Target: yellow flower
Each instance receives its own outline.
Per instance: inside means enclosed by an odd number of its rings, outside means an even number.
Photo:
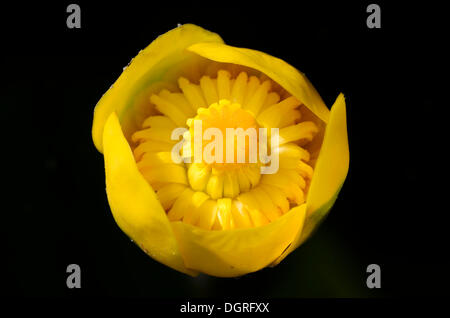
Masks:
[[[152,258],[174,269],[192,275],[202,272],[213,276],[228,277],[238,276],[277,264],[309,237],[332,206],[346,177],[349,163],[345,102],[342,93],[338,96],[330,112],[308,79],[293,67],[279,59],[258,51],[229,46],[216,34],[189,23],[160,36],[134,58],[119,78],[96,105],[92,130],[93,141],[98,150],[104,154],[107,196],[115,220],[122,230]],[[279,157],[279,169],[274,173],[261,173],[269,163],[261,160],[249,160],[253,152],[249,142],[233,149],[244,151],[244,160],[230,162],[219,155],[220,146],[211,149],[212,139],[205,135],[207,127],[214,127],[224,134],[227,128],[279,128],[279,144],[267,142],[271,155]],[[209,150],[217,161],[196,160],[195,153]],[[183,141],[173,140],[172,132],[179,127],[185,128]],[[174,161],[172,151],[177,144],[183,161]],[[192,124],[199,121],[204,125],[196,132]],[[223,150],[231,140],[227,135]],[[196,148],[199,139],[202,145]]]

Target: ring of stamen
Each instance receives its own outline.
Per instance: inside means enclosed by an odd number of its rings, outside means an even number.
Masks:
[[[159,200],[171,221],[180,221],[209,230],[222,230],[260,226],[272,222],[295,206],[305,203],[308,187],[313,175],[313,168],[308,163],[310,155],[300,144],[304,145],[311,141],[318,132],[318,126],[313,121],[301,121],[300,102],[292,96],[282,99],[276,90],[272,90],[273,83],[270,79],[262,80],[255,76],[248,76],[246,72],[242,72],[233,78],[227,70],[219,70],[216,78],[202,76],[197,85],[182,77],[178,79],[179,92],[164,90],[151,96],[150,100],[160,114],[151,116],[144,120],[141,130],[136,131],[132,136],[132,141],[136,143],[134,153],[138,168],[144,177],[155,190]],[[269,151],[279,156],[279,170],[272,174],[262,174],[260,169],[264,164],[258,160],[251,160],[250,142],[245,142],[239,149],[236,136],[226,134],[227,128],[240,129],[279,128],[279,145]],[[173,161],[172,150],[179,141],[171,139],[173,130],[183,126],[189,133],[191,140],[188,148],[182,147],[181,155],[184,159],[191,158],[190,163]],[[196,132],[193,125],[198,121],[202,123],[201,136],[201,154],[208,150],[218,160],[212,161],[204,158],[200,161],[193,160]],[[214,139],[205,137],[204,133],[209,128],[217,128],[225,138],[222,147],[211,147]],[[234,153],[227,157],[227,147],[232,141]],[[244,152],[244,161],[237,161],[239,150]],[[222,149],[222,154],[216,151]]]

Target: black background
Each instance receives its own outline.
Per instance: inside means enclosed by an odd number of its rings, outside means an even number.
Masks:
[[[2,249],[2,288],[10,297],[31,296],[135,296],[162,299],[184,299],[192,297],[236,298],[255,297],[309,298],[314,297],[442,297],[448,284],[447,207],[435,204],[445,188],[435,181],[441,176],[437,153],[443,146],[438,120],[443,114],[444,105],[437,102],[439,74],[443,72],[441,61],[443,44],[446,40],[440,6],[403,3],[396,6],[376,0],[381,7],[381,29],[367,29],[366,22],[368,1],[340,4],[293,2],[183,2],[184,6],[158,1],[93,4],[80,0],[82,29],[66,29],[67,3],[2,5],[0,26],[2,59],[1,84],[3,185],[1,221]],[[192,278],[174,271],[149,258],[122,233],[112,218],[105,194],[103,157],[94,147],[90,134],[95,104],[121,73],[124,66],[157,36],[175,27],[180,23],[193,23],[220,34],[227,44],[260,50],[283,59],[306,74],[330,108],[340,91],[346,95],[350,156],[349,174],[339,197],[329,216],[313,237],[276,267],[235,279],[225,279],[203,276]],[[372,263],[380,264],[382,272],[382,289],[372,291],[366,287],[366,266]],[[70,291],[66,286],[66,266],[72,263],[80,264],[82,273],[82,289]]]

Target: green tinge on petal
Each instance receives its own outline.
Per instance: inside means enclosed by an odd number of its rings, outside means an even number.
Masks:
[[[114,112],[119,116],[126,138],[128,138],[128,132],[135,128],[136,116],[141,115],[140,112],[144,112],[149,110],[139,109],[139,104],[148,105],[148,98],[152,91],[152,84],[160,84],[170,80],[168,77],[173,71],[196,61],[195,54],[186,51],[186,48],[195,43],[202,42],[223,42],[219,35],[192,24],[186,24],[169,31],[156,39],[136,56],[114,84],[102,97],[95,107],[92,131],[92,135],[95,146],[101,153],[103,149],[102,137],[104,124],[111,113]],[[130,111],[133,115],[125,122],[123,117],[125,111]],[[156,86],[155,91],[161,88]]]
[[[138,170],[131,150],[123,134],[117,115],[113,112],[108,118],[105,124],[103,136],[106,182],[106,188],[108,199],[114,219],[121,229],[142,249],[150,256],[156,260],[172,268],[195,277],[196,272],[186,268],[182,259],[177,242],[166,214],[151,187]]]

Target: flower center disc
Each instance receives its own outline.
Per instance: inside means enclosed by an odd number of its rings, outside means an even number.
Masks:
[[[206,109],[201,107],[197,111],[197,116],[188,120],[190,138],[190,146],[191,164],[188,169],[188,177],[191,187],[197,191],[205,191],[213,198],[227,197],[232,198],[243,192],[248,191],[258,183],[260,178],[260,163],[258,159],[259,142],[258,133],[258,124],[251,113],[242,109],[240,104],[224,99],[211,105]]]

